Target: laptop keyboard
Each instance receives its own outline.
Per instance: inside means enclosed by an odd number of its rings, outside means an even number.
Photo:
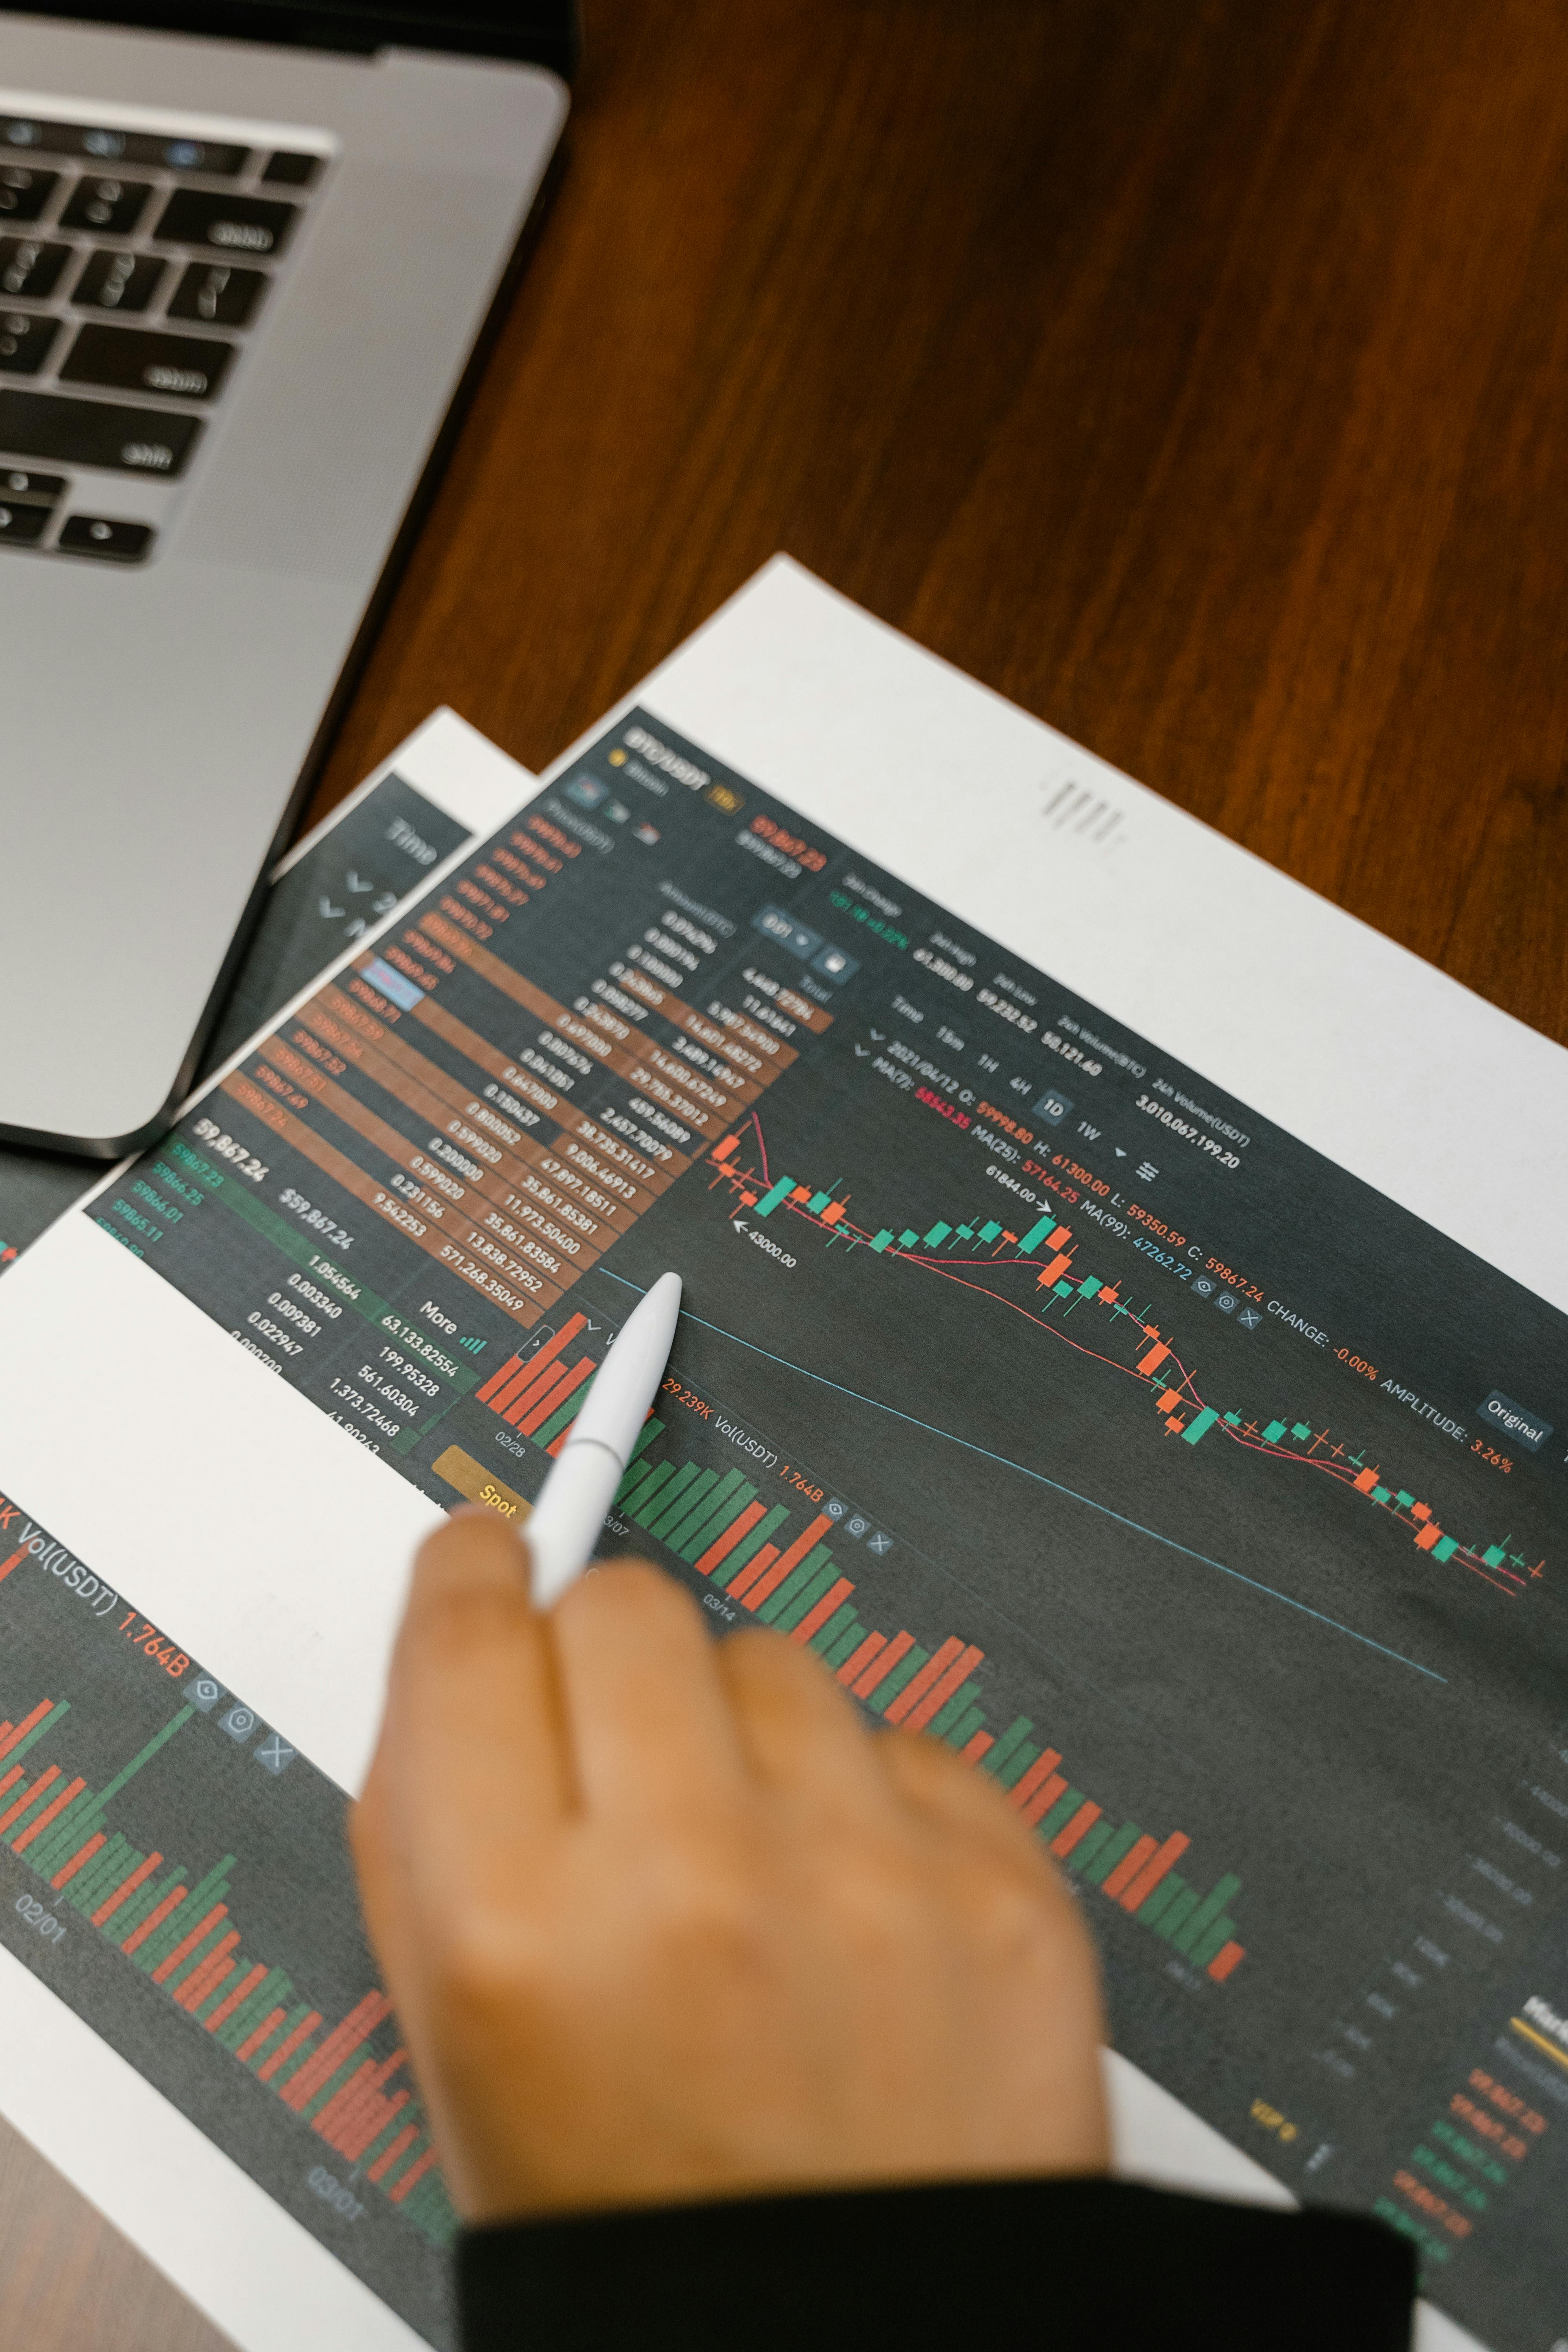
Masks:
[[[113,477],[174,482],[185,478],[248,337],[260,322],[329,162],[321,152],[0,111],[0,547],[124,565],[145,562],[158,538],[145,496],[117,495]]]

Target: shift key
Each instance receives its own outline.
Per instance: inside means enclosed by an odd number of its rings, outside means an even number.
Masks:
[[[82,327],[60,371],[61,379],[193,400],[215,398],[235,352],[232,345],[220,341],[174,335],[165,332],[90,324]]]
[[[0,388],[0,452],[119,471],[177,478],[182,472],[203,430],[199,417],[58,397],[42,394]]]

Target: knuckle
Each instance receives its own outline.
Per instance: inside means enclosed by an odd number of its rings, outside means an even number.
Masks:
[[[405,1637],[419,1646],[433,1648],[438,1655],[459,1654],[526,1637],[531,1627],[533,1611],[524,1585],[485,1583],[443,1584],[416,1595],[405,1623]]]
[[[437,1997],[447,2014],[459,2023],[479,2026],[540,2005],[549,1993],[549,1961],[539,1942],[515,1913],[479,1903],[455,1908],[444,1921],[438,1947],[433,1957],[432,1974]]]

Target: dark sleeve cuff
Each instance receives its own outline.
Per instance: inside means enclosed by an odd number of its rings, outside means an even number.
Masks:
[[[1383,2225],[1356,2216],[1243,2207],[1109,2180],[965,2182],[666,2207],[488,2227],[467,2233],[458,2246],[458,2278],[464,2352],[625,2352],[627,2345],[679,2346],[684,2352],[828,2352],[835,2347],[955,2347],[987,2341],[1016,2352],[1119,2352],[1121,2347],[1266,2347],[1277,2352],[1406,2352],[1415,2283],[1413,2249]]]

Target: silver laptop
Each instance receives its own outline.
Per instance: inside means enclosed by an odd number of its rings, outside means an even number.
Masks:
[[[307,789],[490,320],[499,311],[566,113],[574,12],[554,0],[463,0],[446,7],[135,0],[126,8],[0,15],[0,876],[6,950],[0,1039],[0,1138],[110,1157],[149,1138],[185,1087],[226,992],[261,883]]]

